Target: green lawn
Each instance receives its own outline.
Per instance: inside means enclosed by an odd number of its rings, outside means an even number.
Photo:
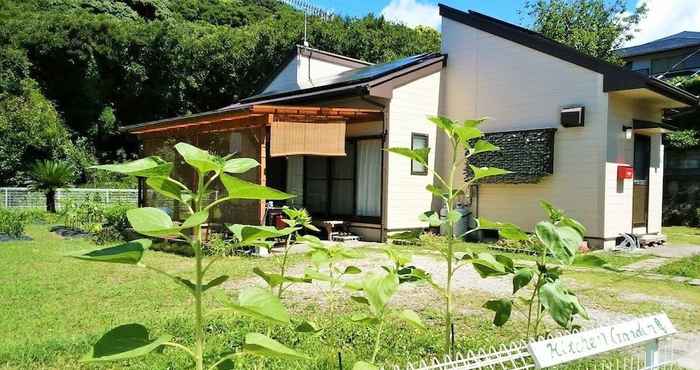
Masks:
[[[175,336],[178,341],[191,344],[190,295],[182,288],[163,277],[141,268],[123,265],[91,263],[63,257],[66,253],[95,247],[91,242],[84,240],[67,240],[47,231],[48,226],[34,225],[27,228],[27,233],[35,240],[0,244],[0,260],[3,264],[0,274],[0,313],[0,332],[5,333],[0,339],[0,369],[157,369],[187,369],[191,366],[186,357],[172,350],[133,361],[92,365],[81,364],[77,361],[106,330],[127,323],[143,323],[155,336],[166,332]],[[317,337],[295,333],[289,328],[278,328],[273,331],[274,338],[314,357],[313,361],[306,363],[283,363],[279,361],[269,361],[262,365],[264,369],[337,369],[337,347],[343,352],[344,368],[350,369],[357,356],[371,357],[373,330],[351,322],[349,317],[358,306],[346,304],[334,316],[326,313],[312,302],[291,306],[298,319],[312,319],[328,328],[324,335]],[[392,349],[380,351],[379,359],[388,363],[401,363],[441,351],[441,332],[439,328],[420,334],[400,323],[393,323],[386,328],[386,338]],[[218,354],[239,349],[245,333],[252,331],[265,332],[266,328],[245,318],[219,315],[210,317],[207,328],[210,359]],[[459,349],[465,350],[512,340],[519,335],[515,328],[497,330],[486,316],[482,317],[467,317],[457,321],[457,331],[460,335]],[[253,267],[270,268],[275,259],[231,257],[219,262],[212,270],[212,276],[227,274],[236,279],[251,276]],[[188,258],[160,252],[147,252],[144,263],[186,276],[191,262]],[[228,297],[222,288],[215,288],[210,301],[214,306]],[[253,367],[251,358],[245,358],[235,368],[248,369]],[[431,326],[439,325],[438,317],[431,318],[428,311],[427,323]],[[302,256],[293,256],[297,262]]]
[[[700,245],[700,228],[695,227],[675,226],[670,227],[663,227],[663,233],[667,235],[669,244],[686,245]]]
[[[658,268],[657,272],[670,275],[693,278],[697,279],[700,278],[700,254],[687,257],[680,258],[673,261]]]

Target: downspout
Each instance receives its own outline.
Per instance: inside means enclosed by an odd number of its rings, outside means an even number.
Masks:
[[[381,164],[382,172],[380,190],[381,188],[381,206],[380,204],[381,220],[380,241],[385,243],[387,235],[387,226],[386,222],[388,211],[386,208],[386,198],[387,196],[386,187],[388,175],[385,165],[388,154],[385,150],[382,154],[382,160]],[[387,104],[375,100],[368,97],[368,92],[367,88],[362,88],[359,95],[360,99],[363,101],[380,108],[383,113],[382,128],[382,148],[385,149],[388,132],[386,124],[387,123],[389,114],[386,108]]]

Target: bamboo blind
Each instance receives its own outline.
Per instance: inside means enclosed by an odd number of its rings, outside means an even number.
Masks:
[[[322,123],[300,122],[272,122],[270,134],[270,156],[274,157],[294,155],[342,156],[346,156],[345,147],[346,122],[326,122]]]

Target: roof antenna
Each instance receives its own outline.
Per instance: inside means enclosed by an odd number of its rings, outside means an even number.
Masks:
[[[333,18],[334,14],[333,10],[326,10],[320,7],[316,6],[307,0],[279,0],[279,1],[296,9],[303,11],[304,15],[304,25],[303,44],[305,47],[309,47],[308,36],[308,16],[313,16],[321,18],[323,20],[327,21]]]

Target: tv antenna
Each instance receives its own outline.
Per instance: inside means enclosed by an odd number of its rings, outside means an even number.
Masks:
[[[296,9],[303,11],[304,15],[304,26],[303,45],[307,47],[309,46],[307,36],[308,20],[308,16],[318,17],[326,21],[332,19],[335,15],[333,11],[324,9],[315,5],[307,0],[279,0],[279,1]]]

